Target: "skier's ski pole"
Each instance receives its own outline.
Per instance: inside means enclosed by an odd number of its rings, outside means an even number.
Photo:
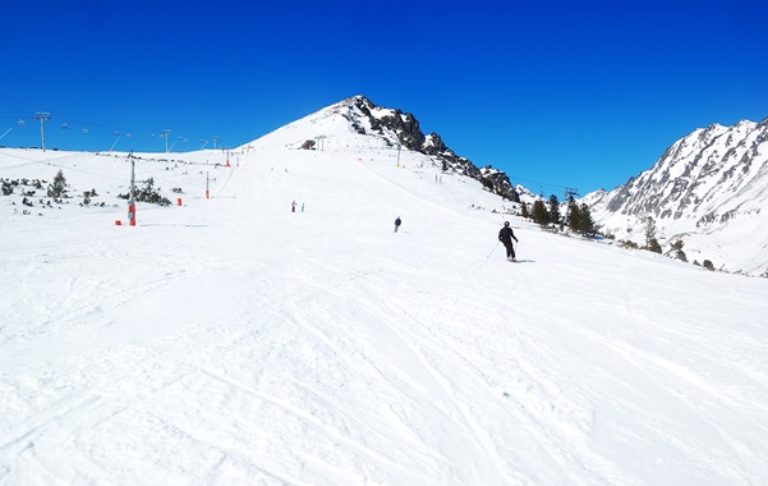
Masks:
[[[498,246],[498,244],[501,242],[499,241],[498,240],[496,244],[491,251],[487,256],[486,258],[488,259],[492,254]]]

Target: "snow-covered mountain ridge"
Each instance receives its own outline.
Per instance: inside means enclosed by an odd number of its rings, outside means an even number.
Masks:
[[[365,96],[357,95],[330,106],[277,130],[279,132],[290,132],[290,127],[294,124],[302,125],[309,123],[326,129],[318,140],[287,140],[286,145],[294,148],[315,149],[334,147],[333,142],[346,135],[345,131],[352,131],[358,134],[372,137],[394,151],[398,147],[428,155],[432,160],[432,164],[440,170],[454,172],[480,181],[486,189],[514,202],[520,201],[518,192],[504,172],[489,166],[479,168],[468,158],[460,156],[447,146],[438,133],[424,134],[417,119],[413,114],[396,109],[378,106]],[[328,131],[328,125],[336,125]],[[371,143],[376,146],[376,142]]]
[[[330,109],[285,126],[229,154],[212,150],[175,154],[106,154],[0,149],[0,223],[0,485],[270,484],[715,486],[768,483],[768,376],[767,281],[708,271],[648,252],[629,252],[612,245],[555,236],[518,217],[477,208],[497,209],[509,205],[472,179],[431,168],[432,156],[408,149],[399,154],[381,138],[351,130],[349,121]],[[137,226],[113,224],[126,218],[125,193],[133,162],[138,181],[152,180],[164,197],[183,198],[183,205],[161,206],[139,201]],[[496,238],[504,219],[516,228],[518,263],[508,263]],[[47,195],[59,170],[66,176],[65,195]],[[311,139],[320,150],[300,150]],[[404,223],[397,233],[392,224],[399,215]]]
[[[744,120],[733,126],[714,125],[693,131],[670,146],[651,168],[611,191],[598,191],[588,194],[584,199],[591,207],[596,221],[619,238],[644,242],[643,223],[648,216],[656,220],[660,242],[666,247],[678,240],[683,241],[690,260],[710,259],[717,267],[752,275],[764,275],[768,270],[768,162],[768,118],[759,123]]]

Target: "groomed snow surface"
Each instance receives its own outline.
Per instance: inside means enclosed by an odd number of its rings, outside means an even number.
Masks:
[[[137,178],[153,175],[168,197],[170,187],[182,186],[184,207],[139,206],[138,227],[114,226],[114,219],[125,219],[126,203],[113,197],[125,189],[130,167],[123,156],[0,150],[0,177],[51,177],[62,167],[74,193],[94,188],[108,204],[103,209],[73,205],[25,214],[0,195],[0,484],[192,484],[743,485],[768,485],[768,282],[764,280],[711,272],[658,255],[544,233],[516,218],[492,213],[502,202],[468,178],[445,175],[440,185],[428,158],[404,151],[397,169],[394,150],[378,147],[375,139],[341,132],[327,139],[325,153],[292,149],[324,121],[315,121],[292,126],[293,140],[283,130],[255,142],[225,169],[223,153],[210,151],[177,156],[185,162],[137,161]],[[506,263],[501,246],[492,251],[502,221],[510,218],[520,240],[519,263]],[[204,200],[205,171],[212,175],[211,200]],[[395,217],[404,219],[400,233],[392,232]],[[290,212],[293,199],[306,211]]]

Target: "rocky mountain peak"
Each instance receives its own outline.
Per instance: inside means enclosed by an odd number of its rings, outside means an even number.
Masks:
[[[486,169],[480,170],[470,159],[458,155],[446,145],[440,135],[434,132],[426,136],[422,131],[418,119],[411,113],[379,106],[362,94],[347,99],[339,104],[347,109],[342,114],[349,122],[353,130],[360,134],[381,137],[390,145],[401,145],[404,149],[420,152],[431,157],[437,167],[444,171],[455,172],[480,181],[488,190],[513,201],[519,202],[519,195],[507,176],[503,171]]]
[[[763,233],[755,229],[756,218],[768,224],[768,123],[743,120],[732,126],[713,124],[705,128],[695,130],[672,144],[651,168],[606,194],[592,194],[584,198],[590,203],[596,220],[604,229],[621,237],[636,239],[643,231],[632,232],[633,227],[642,227],[645,219],[652,216],[657,222],[661,242],[684,238],[697,241],[691,250],[704,251],[718,238],[714,235],[735,231],[745,235],[754,233],[755,243],[768,247],[768,232]],[[741,266],[742,257],[728,252],[716,243],[712,244],[733,269],[750,272],[754,269]],[[757,268],[768,267],[768,256],[756,264]]]

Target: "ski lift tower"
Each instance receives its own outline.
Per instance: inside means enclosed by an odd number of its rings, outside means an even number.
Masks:
[[[44,153],[45,151],[45,122],[51,119],[50,113],[46,112],[36,112],[33,119],[40,120],[41,126],[41,148]]]
[[[316,137],[316,150],[319,151],[324,151],[325,144],[325,140],[328,136],[322,135]]]
[[[171,129],[163,129],[160,134],[164,139],[165,141],[165,153],[169,153],[168,138],[172,131]]]
[[[574,199],[578,197],[579,195],[578,191],[576,188],[570,187],[566,187],[564,193],[565,201],[569,201],[573,197]]]

